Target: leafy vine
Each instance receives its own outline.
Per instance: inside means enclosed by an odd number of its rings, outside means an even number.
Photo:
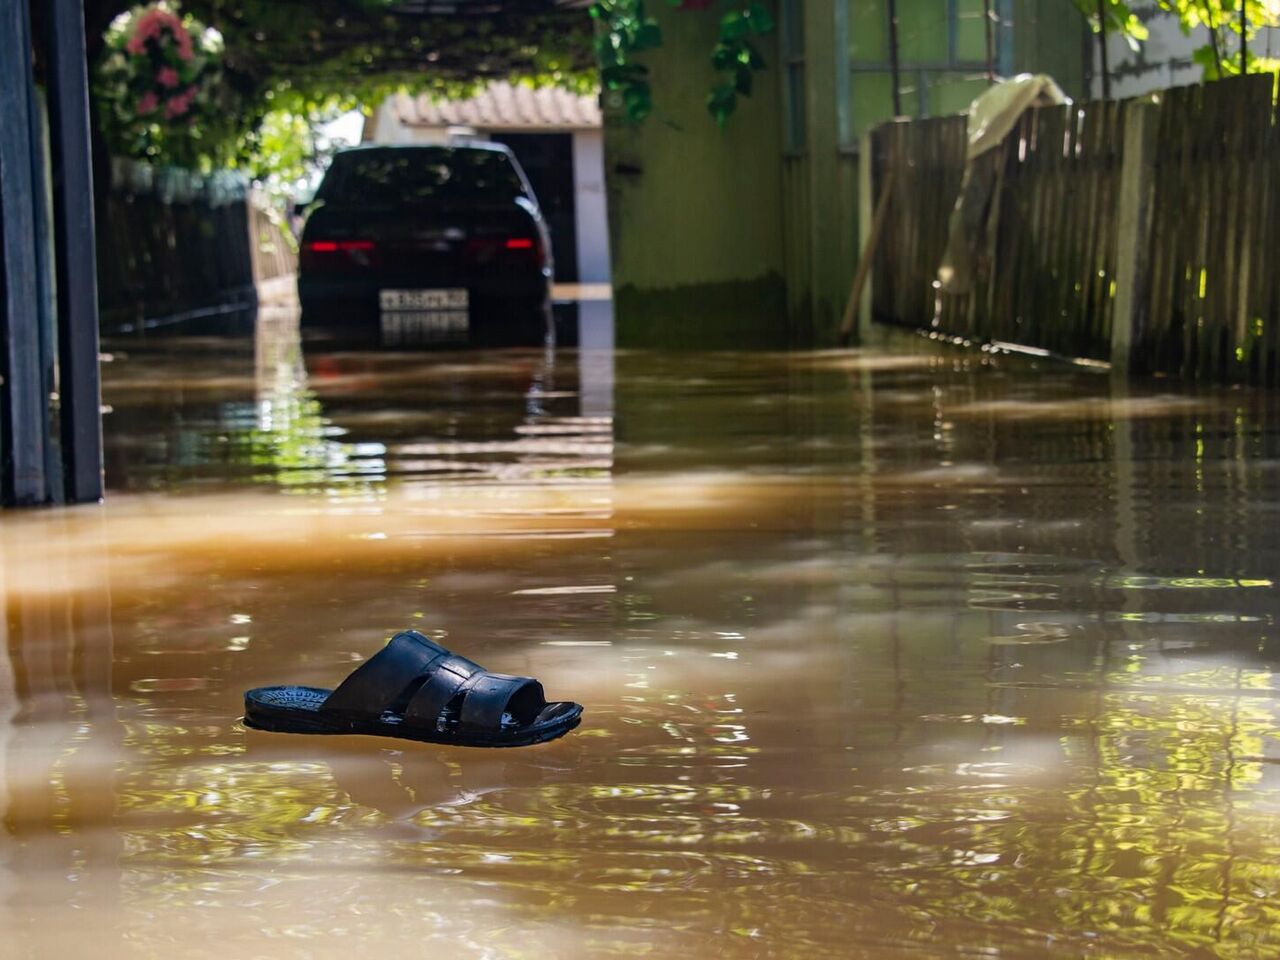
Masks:
[[[597,0],[589,11],[598,24],[595,47],[600,66],[602,88],[620,93],[627,117],[636,123],[644,119],[654,110],[648,67],[636,60],[636,55],[662,45],[661,28],[655,19],[647,14],[645,0]],[[755,41],[776,29],[773,17],[763,3],[728,0],[719,21],[718,36],[710,57],[712,68],[725,78],[714,85],[707,95],[707,110],[722,126],[736,110],[739,97],[751,95],[755,74],[765,69],[766,63]],[[665,0],[669,5],[685,11],[703,10],[711,6],[713,0]]]

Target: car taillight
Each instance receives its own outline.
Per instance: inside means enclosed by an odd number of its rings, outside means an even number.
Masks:
[[[469,257],[476,264],[483,265],[507,262],[513,259],[524,261],[532,258],[541,264],[544,259],[541,241],[537,238],[524,236],[504,237],[500,236],[477,236],[470,239],[466,246]]]
[[[375,242],[368,240],[315,240],[303,244],[301,254],[302,267],[338,268],[371,266],[376,249]]]

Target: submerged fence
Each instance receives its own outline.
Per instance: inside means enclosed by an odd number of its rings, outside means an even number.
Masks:
[[[1004,145],[974,162],[993,185],[973,259],[972,281],[964,293],[944,291],[936,283],[965,163],[965,118],[958,117],[883,125],[870,135],[870,192],[878,197],[892,170],[888,219],[874,258],[870,315],[877,320],[928,328],[980,341],[1005,341],[1118,364],[1140,372],[1269,383],[1280,380],[1280,273],[1271,263],[1280,247],[1280,133],[1273,75],[1262,74],[1165,91],[1156,98],[1039,108],[1026,113]]]
[[[254,304],[257,285],[269,280],[287,277],[296,270],[296,258],[284,228],[254,196],[243,178],[230,172],[203,177],[178,169],[159,169],[119,159],[113,163],[111,188],[97,221],[99,293],[102,317],[107,329],[134,328],[144,320]]]

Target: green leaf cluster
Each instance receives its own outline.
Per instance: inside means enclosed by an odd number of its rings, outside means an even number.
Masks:
[[[144,136],[127,135],[128,91],[112,78],[113,35],[131,16],[126,0],[92,67],[102,129],[111,150],[159,164],[179,165],[202,172],[231,167],[245,169],[269,187],[298,179],[298,170],[322,157],[327,145],[312,132],[317,124],[355,107],[372,108],[396,91],[450,98],[470,95],[496,79],[534,86],[558,85],[584,94],[598,88],[598,71],[592,47],[592,22],[579,10],[546,7],[480,15],[416,15],[396,12],[395,0],[183,0],[182,17],[212,29],[221,39],[216,83],[209,84],[208,105],[179,138],[160,128]],[[91,0],[95,8],[117,0]],[[170,9],[179,13],[176,0],[166,0]]]
[[[595,49],[600,68],[600,79],[603,89],[620,93],[627,117],[634,122],[643,121],[654,109],[648,66],[636,61],[636,55],[662,45],[660,25],[646,11],[645,0],[597,0],[589,10],[597,25]],[[721,15],[717,39],[711,54],[711,66],[725,78],[714,85],[707,97],[707,108],[712,117],[722,125],[736,109],[739,97],[751,95],[755,75],[767,66],[754,40],[775,30],[773,18],[764,3],[732,0]],[[692,13],[710,6],[710,0],[667,0],[668,5]]]
[[[1131,48],[1136,48],[1139,42],[1147,40],[1149,35],[1146,26],[1125,0],[1104,0],[1102,22],[1099,17],[1099,4],[1094,0],[1074,0],[1076,5],[1086,17],[1094,33],[1102,32],[1120,34],[1127,40]]]
[[[1280,5],[1272,0],[1154,0],[1154,8],[1173,13],[1186,36],[1201,27],[1208,32],[1208,42],[1194,52],[1193,58],[1204,70],[1205,80],[1212,80],[1247,72],[1273,71],[1280,67],[1280,61],[1258,56],[1248,45],[1261,28],[1280,25]],[[1103,31],[1124,36],[1132,47],[1147,39],[1148,32],[1138,13],[1124,0],[1105,0],[1105,23],[1099,23],[1097,0],[1074,0],[1075,4],[1088,18],[1095,32]]]
[[[648,67],[634,60],[634,55],[662,44],[661,30],[656,20],[647,15],[644,0],[597,0],[590,9],[590,16],[599,24],[594,46],[599,63],[601,87],[621,94],[627,115],[634,121],[641,121],[652,112],[652,96]]]
[[[719,37],[712,55],[712,66],[728,78],[713,88],[708,97],[708,110],[721,126],[735,110],[739,96],[749,96],[752,91],[755,73],[765,69],[766,63],[752,39],[771,33],[775,28],[774,20],[768,10],[760,2],[754,2],[743,8],[734,8],[721,17]]]

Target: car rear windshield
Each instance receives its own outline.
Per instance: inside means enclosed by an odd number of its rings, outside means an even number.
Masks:
[[[340,206],[397,206],[403,204],[452,202],[508,202],[526,193],[521,179],[507,154],[492,150],[441,148],[415,148],[411,149],[360,150],[336,156],[317,193],[317,199]]]

